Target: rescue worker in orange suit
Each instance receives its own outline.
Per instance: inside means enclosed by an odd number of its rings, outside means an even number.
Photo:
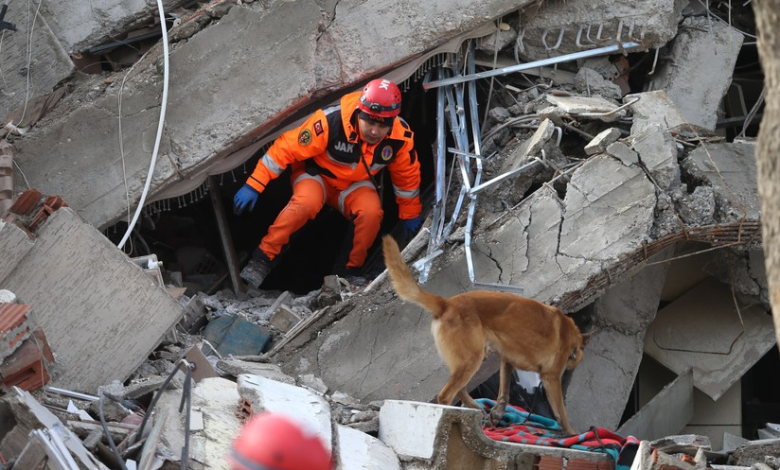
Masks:
[[[419,228],[422,222],[419,194],[420,180],[419,162],[414,148],[413,133],[406,122],[399,116],[401,108],[401,92],[395,84],[385,79],[377,79],[369,82],[363,90],[343,96],[338,105],[315,111],[300,127],[283,133],[266,152],[243,187],[234,195],[234,210],[236,214],[255,207],[259,194],[263,192],[270,181],[277,177],[290,165],[293,196],[271,226],[240,275],[250,285],[257,289],[271,270],[272,264],[295,232],[316,216],[325,204],[335,208],[355,226],[351,251],[342,276],[355,285],[365,284],[359,273],[378,234],[383,216],[383,211],[375,177],[384,168],[388,169],[404,230],[408,236]]]
[[[252,417],[244,426],[232,445],[232,450],[228,457],[231,470],[333,470],[331,453],[326,447],[321,438],[290,417],[277,413],[263,412]]]

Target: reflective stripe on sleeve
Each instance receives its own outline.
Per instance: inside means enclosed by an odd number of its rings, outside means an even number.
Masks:
[[[279,176],[285,169],[279,166],[273,158],[267,153],[266,153],[261,160],[266,168],[272,173],[276,176]]]
[[[394,194],[397,196],[402,198],[411,199],[419,196],[419,187],[412,190],[403,190],[394,185],[393,184]]]

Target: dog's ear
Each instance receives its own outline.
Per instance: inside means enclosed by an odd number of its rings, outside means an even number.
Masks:
[[[582,342],[582,347],[586,346],[588,343],[590,339],[596,332],[595,330],[587,333],[583,333],[581,334]]]

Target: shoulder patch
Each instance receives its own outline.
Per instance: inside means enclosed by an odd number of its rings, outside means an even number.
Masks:
[[[302,146],[307,146],[311,143],[312,139],[312,137],[311,132],[307,129],[303,129],[300,133],[298,139],[298,143]]]
[[[403,119],[399,119],[399,121],[403,127],[405,129],[409,129],[409,125]]]
[[[323,126],[321,120],[319,120],[315,122],[313,127],[314,127],[315,134],[318,136],[324,132]]]

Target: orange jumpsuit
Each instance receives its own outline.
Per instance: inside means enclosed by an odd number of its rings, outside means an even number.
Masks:
[[[361,139],[358,127],[358,103],[361,91],[344,95],[338,105],[315,111],[299,128],[282,133],[259,162],[246,183],[260,193],[264,190],[269,181],[279,176],[288,165],[292,165],[293,195],[258,246],[271,260],[277,256],[293,234],[318,214],[324,204],[336,208],[355,225],[353,243],[346,268],[357,268],[362,266],[379,231],[383,215],[380,199],[371,177],[388,167],[401,219],[413,219],[421,214],[421,206],[419,198],[420,176],[419,164],[413,144],[413,133],[406,122],[398,116],[393,120],[391,130],[385,138],[375,145],[369,145]]]

